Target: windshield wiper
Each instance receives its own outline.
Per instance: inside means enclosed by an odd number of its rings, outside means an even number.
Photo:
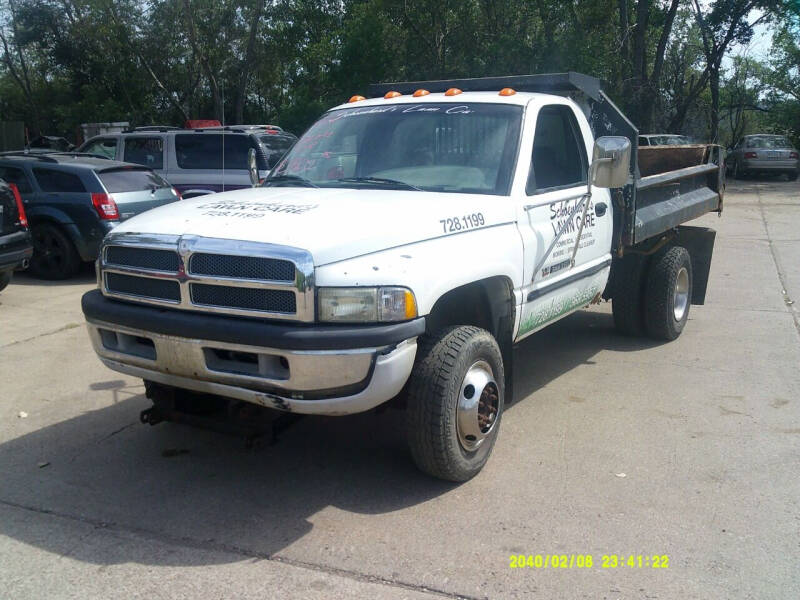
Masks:
[[[372,177],[366,176],[368,177],[354,177],[340,178],[335,180],[336,182],[355,183],[363,183],[390,186],[395,186],[411,190],[422,191],[420,188],[405,182],[388,178]]]
[[[319,187],[309,180],[298,175],[284,174],[268,178],[263,182],[262,186],[267,187],[276,184],[287,184],[291,185],[294,184],[309,187]]]

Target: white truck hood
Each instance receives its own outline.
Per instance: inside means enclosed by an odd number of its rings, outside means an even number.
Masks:
[[[453,193],[435,193],[397,190],[282,187],[269,187],[238,190],[180,201],[145,212],[118,225],[113,232],[130,233],[187,235],[278,244],[304,249],[310,251],[317,266],[416,242],[512,222],[514,218],[513,206],[507,197]]]

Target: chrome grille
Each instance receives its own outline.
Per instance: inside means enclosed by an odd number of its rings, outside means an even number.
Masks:
[[[291,261],[269,258],[227,255],[202,253],[192,255],[189,265],[189,273],[196,275],[202,275],[271,281],[295,281],[295,266]]]
[[[130,301],[169,306],[180,309],[310,322],[314,320],[313,263],[309,252],[285,246],[190,236],[150,235],[112,232],[106,239],[98,263],[102,291],[106,296],[123,298]]]
[[[218,306],[248,310],[287,313],[294,313],[296,309],[296,300],[293,292],[287,291],[212,285],[192,283],[190,286],[192,302],[198,305]]]
[[[110,265],[133,267],[142,269],[169,272],[177,272],[179,268],[179,256],[176,251],[132,247],[126,246],[108,246],[105,251],[105,262]]]
[[[159,279],[126,275],[118,273],[105,273],[106,290],[116,293],[171,302],[179,302],[181,297],[179,283],[173,280]]]

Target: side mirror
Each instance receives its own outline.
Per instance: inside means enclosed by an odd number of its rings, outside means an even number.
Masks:
[[[591,185],[603,188],[617,188],[622,187],[627,183],[630,165],[631,151],[631,145],[628,138],[621,136],[604,136],[597,139],[594,145],[592,163],[590,167],[589,178]]]
[[[260,182],[259,172],[258,168],[256,151],[254,148],[250,148],[248,154],[248,167],[250,180],[253,187],[257,187]]]

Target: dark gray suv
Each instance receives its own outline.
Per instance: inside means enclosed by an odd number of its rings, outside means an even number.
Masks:
[[[161,177],[149,169],[138,165],[79,155],[58,153],[44,154],[0,153],[0,178],[15,185],[21,197],[33,239],[34,250],[29,269],[36,275],[46,279],[63,279],[75,275],[82,261],[96,260],[101,239],[119,222],[155,207],[180,199],[179,193]]]

